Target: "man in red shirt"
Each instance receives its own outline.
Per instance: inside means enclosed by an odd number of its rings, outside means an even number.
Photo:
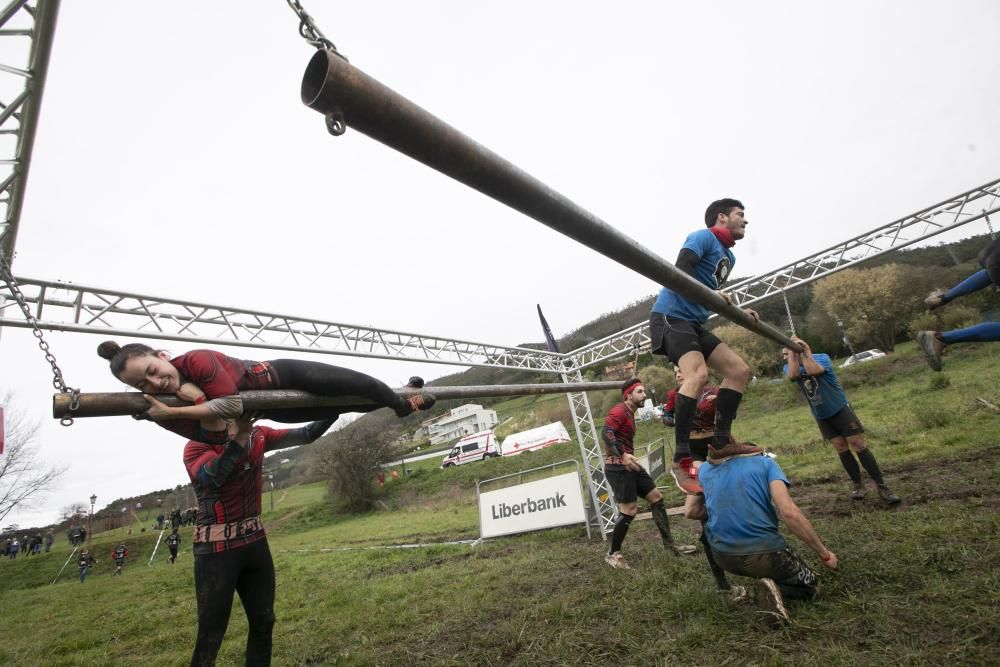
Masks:
[[[672,537],[662,495],[651,476],[643,469],[634,456],[635,412],[646,401],[646,392],[640,380],[633,378],[624,382],[622,386],[623,401],[614,406],[607,415],[602,433],[605,449],[604,471],[617,503],[618,518],[613,529],[610,550],[605,559],[610,566],[617,569],[630,569],[620,550],[631,523],[638,511],[637,499],[641,494],[650,505],[652,517],[660,533],[665,548],[679,555],[687,555],[695,552],[695,546],[675,544]]]
[[[321,420],[297,429],[279,429],[252,425],[252,416],[245,416],[231,428],[232,439],[224,445],[188,441],[184,451],[184,461],[199,503],[193,539],[198,617],[198,634],[191,665],[213,665],[228,624],[234,592],[238,592],[248,620],[246,665],[270,665],[274,616],[275,578],[274,567],[261,518],[262,466],[265,452],[312,442],[324,434],[337,418]]]

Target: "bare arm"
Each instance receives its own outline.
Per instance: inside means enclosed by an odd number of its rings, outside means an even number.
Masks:
[[[825,373],[826,369],[822,366],[813,358],[813,354],[809,345],[803,340],[797,337],[791,339],[802,347],[803,351],[799,356],[801,364],[808,375],[816,377]]]
[[[775,480],[769,483],[769,488],[772,501],[780,517],[785,523],[793,534],[815,551],[825,566],[831,569],[836,569],[838,563],[836,555],[825,546],[809,521],[793,501],[790,496],[784,482],[780,480]]]
[[[685,518],[704,521],[708,518],[704,497],[702,494],[688,498],[691,498],[685,506]]]

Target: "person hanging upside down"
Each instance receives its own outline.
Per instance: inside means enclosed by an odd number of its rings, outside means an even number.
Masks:
[[[326,419],[292,430],[252,425],[254,415],[246,415],[230,427],[232,438],[226,445],[206,444],[192,440],[185,445],[183,459],[197,498],[198,509],[193,538],[195,581],[198,615],[198,635],[191,662],[192,666],[213,665],[228,625],[234,592],[239,594],[249,624],[246,648],[246,665],[270,665],[274,622],[275,570],[261,518],[262,470],[265,452],[311,443],[324,434],[337,418]]]
[[[415,411],[431,409],[435,402],[433,395],[423,392],[403,398],[381,381],[360,372],[319,362],[285,359],[258,362],[236,359],[213,350],[199,349],[172,358],[165,352],[140,343],[132,343],[122,346],[112,340],[98,345],[98,355],[109,361],[112,374],[126,384],[143,392],[150,407],[145,415],[163,427],[188,439],[211,444],[223,444],[229,439],[225,420],[239,417],[243,412],[240,390],[284,389],[299,390],[322,396],[356,396],[371,400],[375,407],[390,407],[401,418]],[[335,413],[329,408],[313,409],[271,410],[261,412],[261,416],[274,421],[296,423]],[[152,393],[175,394],[178,398],[195,403],[189,406],[169,407],[153,397]],[[418,388],[424,386],[421,378],[411,378],[409,387]]]
[[[942,368],[942,357],[947,345],[971,342],[991,342],[1000,341],[1000,322],[982,322],[976,325],[962,329],[943,332],[939,331],[919,331],[916,335],[916,340],[924,352],[932,369],[940,372]],[[995,239],[980,253],[977,261],[984,268],[948,290],[933,292],[924,300],[930,311],[940,307],[959,297],[990,287],[1000,291],[1000,239]]]
[[[690,555],[696,550],[694,546],[674,544],[662,494],[647,471],[643,469],[634,456],[635,412],[646,400],[645,390],[640,380],[633,378],[624,382],[622,386],[623,401],[615,405],[607,414],[602,434],[605,447],[604,471],[617,503],[618,516],[613,530],[609,552],[604,559],[614,569],[630,569],[621,552],[621,547],[630,525],[638,511],[637,498],[641,494],[650,505],[651,515],[660,534],[664,548],[677,555]]]
[[[744,360],[715,336],[703,328],[711,311],[664,286],[654,304],[650,317],[651,353],[667,356],[683,373],[685,379],[678,391],[675,412],[675,451],[670,471],[681,488],[690,495],[702,491],[690,474],[692,460],[690,434],[699,396],[708,378],[708,367],[720,373],[724,379],[718,394],[712,447],[723,449],[730,441],[731,423],[735,419],[742,395],[750,376],[750,369]],[[690,233],[679,253],[676,267],[710,289],[716,290],[730,303],[730,298],[722,290],[735,263],[735,257],[730,249],[744,236],[747,223],[742,202],[734,199],[722,199],[711,203],[705,213],[706,229]],[[751,318],[758,319],[756,311],[746,309]]]
[[[782,354],[785,364],[783,370],[789,380],[799,386],[809,405],[823,438],[831,443],[837,452],[842,465],[852,481],[851,499],[862,500],[865,492],[858,460],[875,483],[879,497],[888,504],[895,505],[902,500],[887,487],[874,455],[866,445],[864,439],[864,429],[848,400],[838,381],[829,356],[825,354],[814,354],[808,344],[794,335],[791,339],[803,348],[801,355],[783,347]]]

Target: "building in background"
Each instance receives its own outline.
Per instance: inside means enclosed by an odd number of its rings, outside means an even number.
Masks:
[[[435,445],[455,440],[465,436],[490,429],[498,423],[497,413],[493,410],[485,409],[479,404],[466,404],[453,409],[442,415],[423,422],[413,438],[418,439],[425,437],[429,438],[431,445]]]

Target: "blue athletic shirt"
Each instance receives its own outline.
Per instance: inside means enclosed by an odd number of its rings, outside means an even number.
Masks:
[[[814,377],[807,374],[804,367],[800,365],[800,376],[795,381],[799,386],[805,396],[816,419],[826,419],[833,416],[848,405],[848,400],[839,383],[833,369],[832,362],[828,354],[812,354],[813,359],[827,371],[821,375]],[[788,365],[784,364],[783,371],[787,376]]]
[[[735,264],[735,255],[721,243],[709,229],[706,228],[689,234],[682,248],[695,252],[699,259],[694,268],[694,279],[713,290],[721,289],[725,284]],[[669,318],[704,324],[712,312],[702,306],[683,297],[665,286],[660,292],[651,312],[663,314]]]
[[[771,501],[769,486],[771,481],[779,480],[788,485],[788,481],[779,465],[768,456],[732,457],[720,464],[706,463],[699,468],[698,477],[704,492],[708,516],[706,531],[712,549],[719,553],[733,555],[755,554],[783,550],[787,544],[778,529],[778,515]]]

